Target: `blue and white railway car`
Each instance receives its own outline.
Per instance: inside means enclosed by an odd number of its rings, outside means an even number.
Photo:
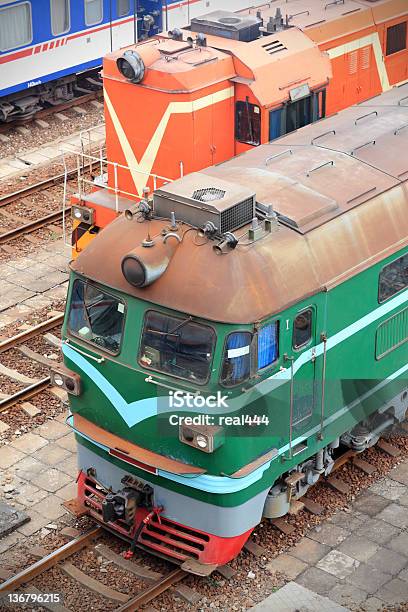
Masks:
[[[252,3],[247,0],[20,0],[0,0],[0,121],[9,121],[17,117],[29,117],[44,103],[57,104],[73,97],[73,89],[77,74],[100,66],[102,57],[109,52],[165,30],[186,26],[191,18],[210,10],[222,8],[233,10],[245,8]]]

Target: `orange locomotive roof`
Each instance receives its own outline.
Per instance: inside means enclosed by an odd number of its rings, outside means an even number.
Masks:
[[[277,9],[280,9],[284,20],[288,19],[288,24],[305,32],[309,38],[318,43],[328,42],[360,30],[371,27],[393,17],[407,15],[407,0],[346,0],[342,1],[326,0],[297,0],[289,3],[284,0],[279,0],[261,8],[260,10],[265,26],[270,17],[274,17]],[[240,15],[257,14],[257,7],[239,11]]]
[[[306,35],[296,28],[291,28],[255,40],[250,43],[210,36],[207,37],[209,45],[223,51],[228,51],[233,54],[235,70],[238,76],[252,80],[250,87],[256,97],[263,106],[275,105],[287,99],[289,90],[306,80],[311,90],[324,85],[332,75],[330,61]]]
[[[306,80],[311,90],[324,85],[331,76],[331,67],[329,58],[320,51],[310,39],[299,30],[291,29],[269,36],[260,38],[248,43],[211,36],[207,37],[208,47],[192,47],[185,41],[177,41],[161,36],[142,44],[129,46],[125,50],[135,50],[142,58],[146,67],[144,79],[137,86],[175,93],[192,92],[223,80],[238,78],[244,78],[257,99],[262,106],[275,105],[289,98],[289,90]],[[116,60],[124,54],[124,49],[105,56],[103,78],[126,81],[117,69]],[[192,33],[184,32],[185,38]]]
[[[143,59],[145,66],[145,75],[142,82],[136,85],[140,87],[146,87],[162,91],[178,93],[191,92],[227,79],[234,78],[236,74],[231,56],[223,52],[210,47],[200,48],[193,48],[184,41],[175,41],[164,37],[157,37],[142,44],[132,45],[109,54],[104,59],[103,78],[127,82],[125,78],[121,75],[116,65],[117,58],[122,57],[125,50],[135,50]]]

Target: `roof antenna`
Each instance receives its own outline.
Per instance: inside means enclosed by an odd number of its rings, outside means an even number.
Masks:
[[[153,239],[151,238],[150,233],[150,221],[148,221],[147,232],[147,236],[142,242],[142,246],[146,248],[148,248],[153,247],[155,243]]]
[[[177,230],[177,224],[176,219],[175,212],[171,212],[171,222],[170,229],[173,230]]]

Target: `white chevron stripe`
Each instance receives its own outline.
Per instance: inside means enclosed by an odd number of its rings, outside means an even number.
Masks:
[[[106,90],[105,89],[104,96],[105,102],[129,168],[138,194],[141,196],[143,188],[146,184],[154,163],[167,126],[172,115],[186,113],[191,113],[231,98],[234,96],[234,87],[232,86],[193,101],[177,102],[170,102],[161,119],[140,161],[138,161],[112,103]]]

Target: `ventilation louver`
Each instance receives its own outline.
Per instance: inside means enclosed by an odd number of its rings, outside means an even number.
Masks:
[[[271,55],[281,51],[287,50],[287,46],[286,48],[283,43],[282,43],[278,40],[274,40],[262,45],[265,50]]]
[[[193,199],[203,202],[209,202],[222,199],[226,192],[223,190],[212,187],[207,188],[195,190],[192,196]]]
[[[179,180],[167,184],[155,191],[153,198],[154,213],[159,217],[170,218],[173,211],[177,220],[198,228],[204,228],[208,222],[212,222],[218,236],[227,232],[233,232],[243,226],[249,224],[256,214],[256,200],[254,191],[248,187],[216,177],[211,177],[203,173],[192,173]]]
[[[263,21],[255,15],[239,15],[227,10],[217,10],[210,13],[197,17],[191,18],[191,30],[198,33],[207,34],[245,42],[250,42],[260,37],[260,27]]]

